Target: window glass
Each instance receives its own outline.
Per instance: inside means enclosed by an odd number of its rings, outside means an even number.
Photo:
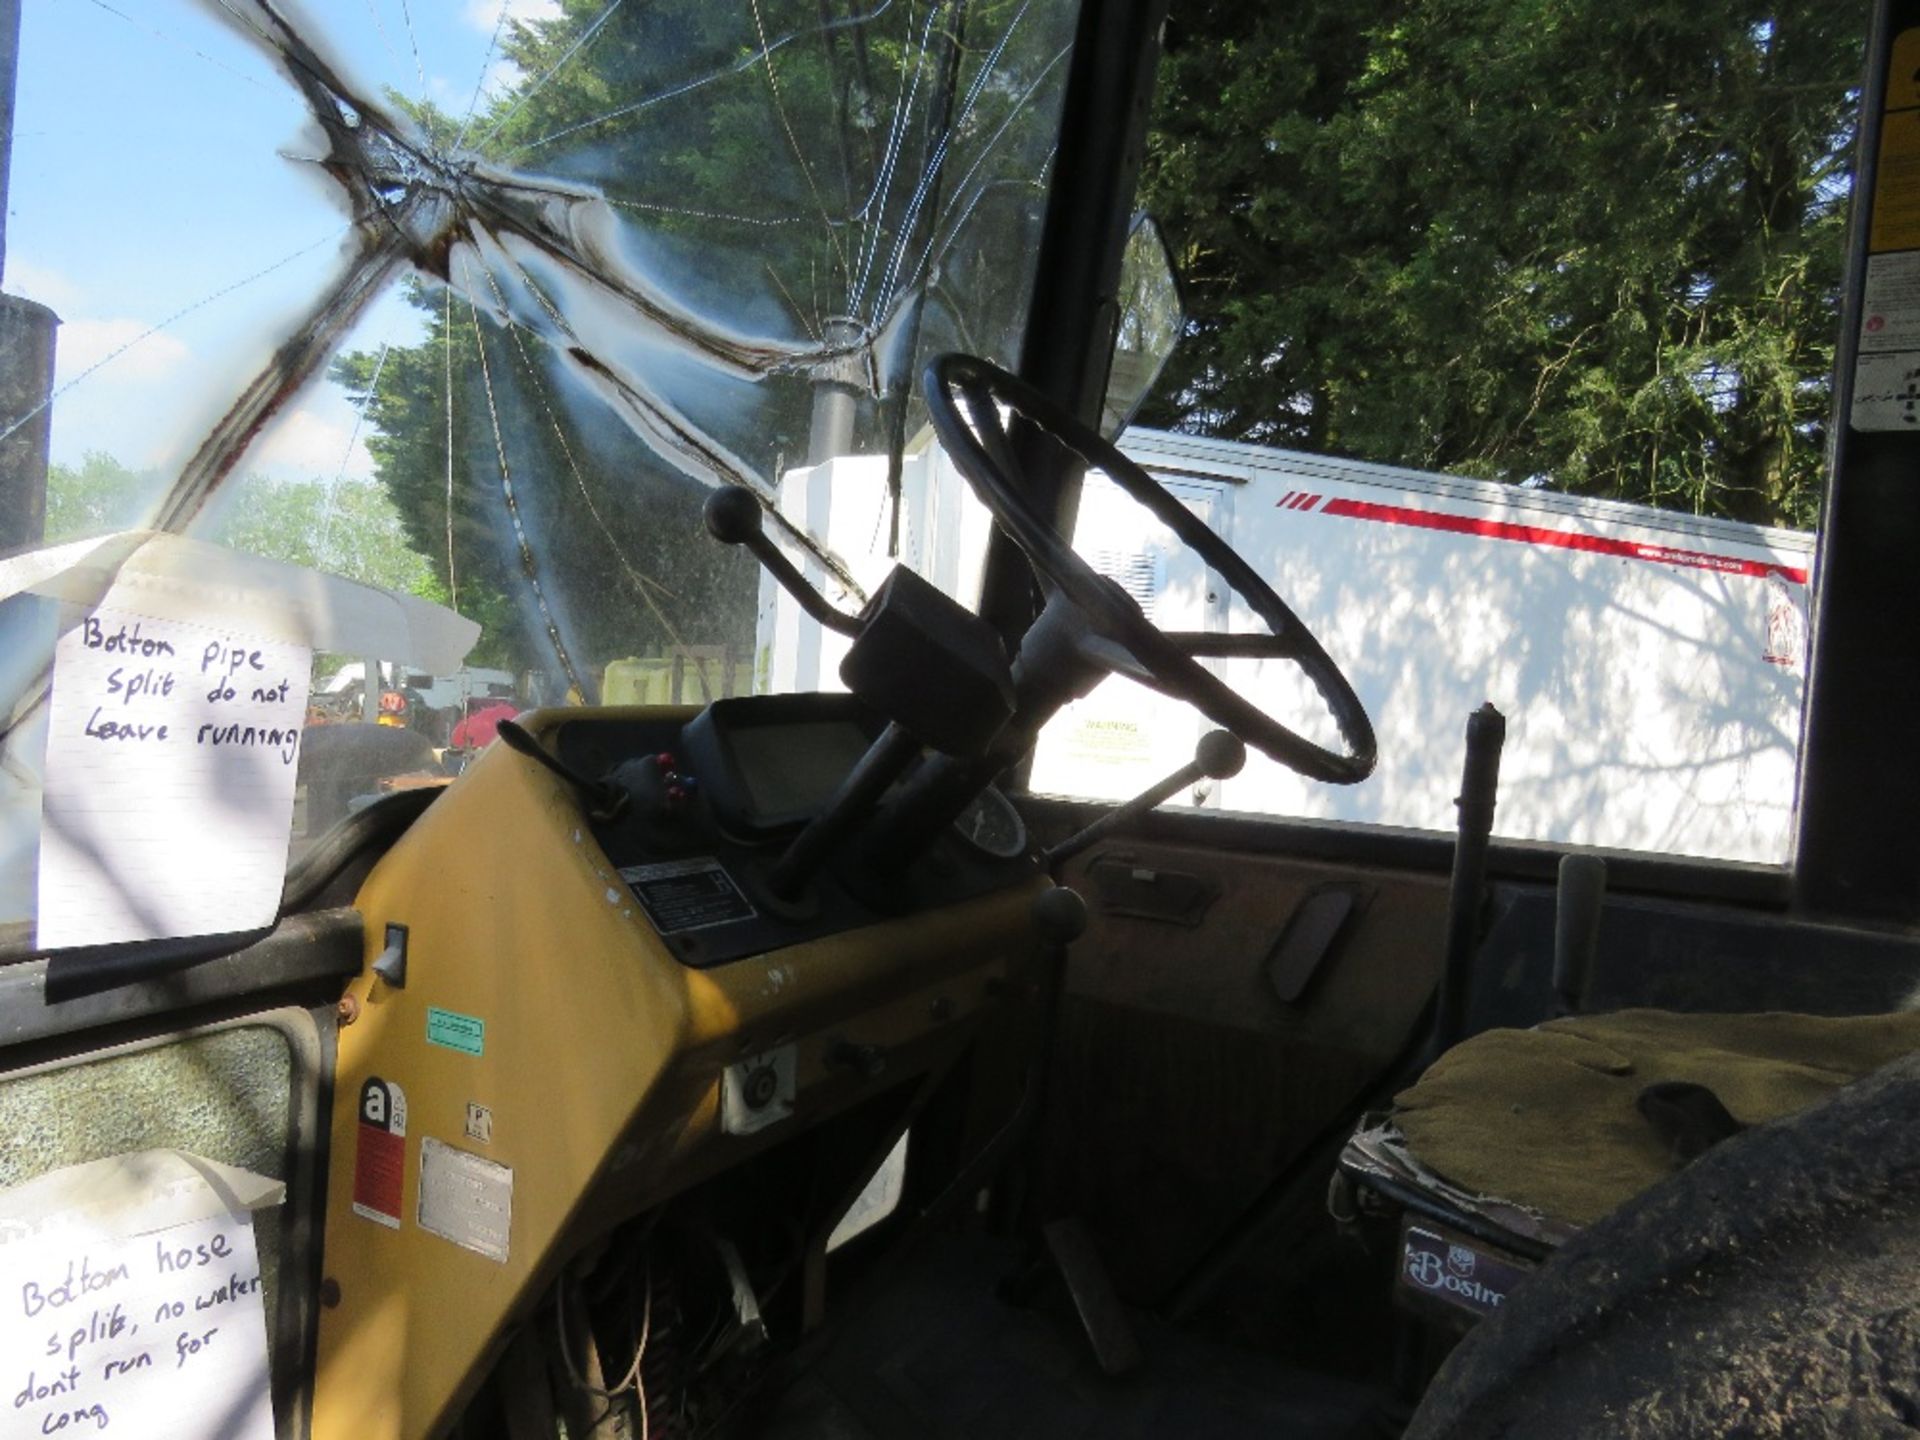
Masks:
[[[694,701],[778,684],[752,561],[705,538],[699,507],[715,485],[748,485],[769,506],[770,527],[842,604],[858,605],[867,576],[833,551],[834,520],[806,501],[809,468],[852,455],[889,497],[923,423],[913,388],[926,356],[960,346],[1011,362],[1020,339],[1075,16],[1065,0],[991,0],[960,5],[799,0],[438,0],[304,7],[260,0],[137,6],[27,5],[22,29],[0,317],[0,556],[151,526],[445,606],[481,627],[465,662],[425,668],[414,654],[315,650],[300,745],[293,856],[352,809],[400,786],[443,783],[506,715],[539,703]],[[71,602],[22,593],[0,602],[0,924],[15,941],[32,935],[52,648],[78,618]]]
[[[1451,829],[1467,712],[1489,699],[1508,717],[1498,834],[1775,863],[1787,855],[1805,653],[1807,593],[1824,462],[1865,5],[1420,2],[1183,10],[1170,30],[1142,189],[1185,275],[1186,330],[1124,448],[1171,483],[1287,598],[1352,679],[1380,734],[1379,772],[1351,790],[1311,785],[1256,755],[1241,776],[1184,797],[1217,809]],[[1115,679],[1054,722],[1033,771],[1034,788],[1107,799],[1134,793],[1189,753],[1200,722]],[[1248,610],[1098,484],[1082,502],[1080,551],[1117,579],[1156,576],[1152,615],[1167,629],[1258,629]],[[1335,740],[1316,699],[1281,662],[1213,662],[1233,685],[1324,744]]]

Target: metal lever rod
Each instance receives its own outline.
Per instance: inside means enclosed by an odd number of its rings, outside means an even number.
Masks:
[[[823,626],[850,637],[860,634],[862,621],[837,609],[810,584],[764,532],[760,501],[752,492],[741,486],[726,486],[710,495],[703,508],[703,520],[710,534],[723,544],[745,546],[763,568],[796,600],[807,614]]]
[[[828,857],[868,814],[886,790],[922,752],[921,744],[900,725],[891,723],[846,778],[823,810],[798,834],[770,871],[767,884],[777,898],[789,902],[798,900]]]
[[[1485,703],[1468,716],[1461,792],[1457,799],[1458,826],[1450,885],[1445,950],[1431,1042],[1431,1056],[1436,1056],[1465,1036],[1474,960],[1478,947],[1487,856],[1495,810],[1501,753],[1505,734],[1505,717],[1490,703]]]
[[[547,751],[534,736],[515,721],[509,719],[499,722],[497,736],[512,749],[534,760],[574,787],[589,804],[591,818],[604,822],[617,819],[627,806],[629,798],[626,791],[611,783],[590,779],[569,767]]]
[[[1246,760],[1246,747],[1237,737],[1224,730],[1213,730],[1203,736],[1196,747],[1194,759],[1159,782],[1096,819],[1086,827],[1047,850],[1042,859],[1048,868],[1081,852],[1120,825],[1160,805],[1175,794],[1205,778],[1226,779],[1240,772]]]

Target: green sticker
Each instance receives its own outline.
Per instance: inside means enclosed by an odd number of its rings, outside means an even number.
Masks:
[[[426,1038],[430,1043],[474,1056],[483,1055],[485,1026],[483,1019],[429,1006],[427,1014]]]

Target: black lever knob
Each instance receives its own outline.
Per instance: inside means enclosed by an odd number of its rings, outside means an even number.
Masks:
[[[762,534],[763,527],[760,501],[752,492],[741,486],[728,486],[715,490],[703,506],[703,520],[710,535],[722,543],[730,545],[749,543]]]
[[[806,613],[829,629],[851,637],[860,634],[861,619],[840,612],[810,584],[764,532],[762,504],[758,496],[743,486],[724,486],[709,496],[703,507],[703,521],[710,535],[724,544],[745,546],[782,587],[790,593]]]
[[[1197,745],[1194,759],[1151,787],[1102,816],[1047,851],[1042,860],[1050,868],[1079,853],[1118,826],[1158,806],[1182,789],[1204,778],[1227,779],[1239,773],[1246,760],[1246,748],[1243,742],[1226,730],[1214,730],[1203,736]]]

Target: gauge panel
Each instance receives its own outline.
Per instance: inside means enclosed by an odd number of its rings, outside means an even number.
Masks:
[[[588,775],[615,777],[633,798],[627,812],[614,821],[591,823],[593,833],[649,923],[683,964],[708,967],[990,893],[1039,873],[1019,814],[999,791],[986,791],[885,897],[850,890],[830,860],[801,901],[787,903],[772,894],[766,877],[796,833],[829,800],[883,724],[849,695],[803,695],[721,700],[694,715],[683,709],[569,709],[527,719],[568,764]],[[839,858],[857,867],[857,849]]]

